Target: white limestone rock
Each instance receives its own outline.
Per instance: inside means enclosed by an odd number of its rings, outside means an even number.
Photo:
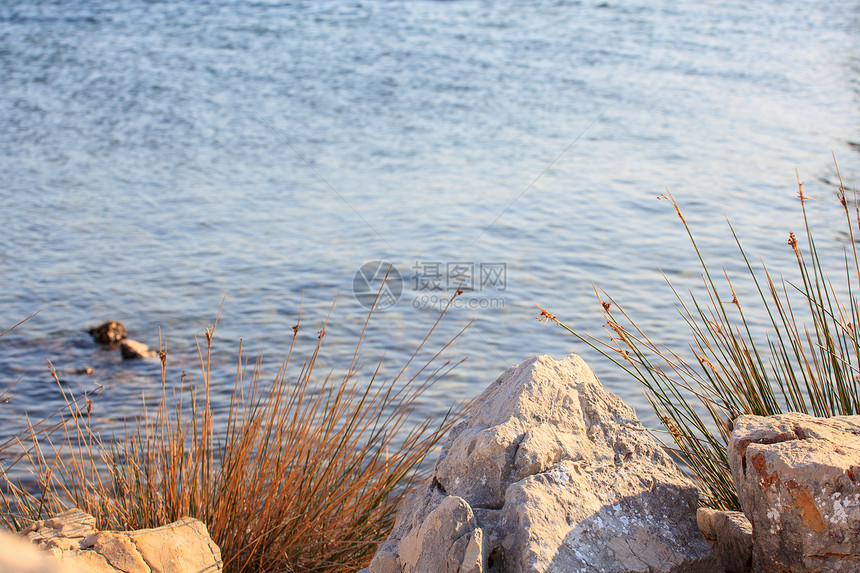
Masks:
[[[722,570],[696,524],[697,490],[639,423],[632,410],[613,394],[605,391],[582,359],[574,355],[558,362],[543,355],[508,370],[477,398],[464,421],[451,431],[430,480],[412,492],[398,513],[393,533],[381,546],[370,567],[370,573],[412,573],[416,546],[434,545],[440,554],[455,541],[465,548],[461,562],[457,551],[441,571],[515,573],[622,572],[716,572]],[[434,542],[442,531],[444,541]],[[475,523],[466,518],[472,512]]]

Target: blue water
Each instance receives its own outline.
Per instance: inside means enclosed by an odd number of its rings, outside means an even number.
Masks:
[[[0,407],[3,435],[61,405],[61,396],[46,367],[50,359],[71,392],[102,386],[91,415],[110,432],[138,413],[141,396],[156,397],[161,388],[157,362],[123,363],[116,352],[95,347],[84,330],[107,319],[121,320],[134,338],[157,347],[159,332],[169,351],[168,382],[197,372],[195,340],[223,307],[216,335],[215,408],[225,407],[240,337],[248,356],[264,351],[264,368],[271,373],[285,354],[301,303],[305,309],[299,345],[308,353],[336,296],[320,373],[346,368],[366,311],[353,295],[355,273],[366,261],[391,261],[404,276],[400,300],[372,321],[361,357],[368,370],[383,355],[391,376],[435,321],[440,300],[451,296],[457,269],[471,268],[473,287],[448,314],[426,347],[436,349],[471,320],[473,324],[444,355],[451,360],[469,357],[422,402],[422,413],[436,413],[477,394],[503,370],[535,354],[584,354],[607,386],[631,404],[650,425],[654,422],[639,388],[613,366],[557,328],[536,322],[537,302],[576,327],[599,334],[601,323],[594,282],[617,297],[657,339],[682,346],[686,336],[661,270],[683,291],[700,284],[694,257],[670,205],[654,199],[668,188],[680,200],[707,256],[735,274],[739,269],[723,216],[729,216],[753,257],[790,271],[787,231],[800,229],[795,169],[814,198],[810,215],[837,263],[841,252],[832,152],[849,187],[860,174],[860,3],[759,0],[691,1],[614,0],[281,2],[209,1],[67,1],[3,2],[0,11],[0,328],[39,312],[0,340],[0,383],[18,382],[11,402]]]

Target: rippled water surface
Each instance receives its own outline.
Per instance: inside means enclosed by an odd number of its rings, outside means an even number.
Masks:
[[[427,412],[443,412],[452,401],[473,397],[503,370],[534,354],[584,353],[605,384],[654,423],[637,385],[557,328],[535,322],[537,302],[577,327],[598,333],[602,324],[592,285],[597,282],[625,305],[659,340],[682,345],[686,336],[661,270],[683,291],[699,284],[695,259],[671,206],[654,198],[669,188],[681,202],[708,258],[735,274],[740,270],[723,216],[729,216],[753,258],[790,271],[787,231],[800,229],[795,169],[814,198],[810,215],[835,264],[841,255],[840,210],[834,198],[834,153],[846,184],[855,184],[860,168],[860,73],[857,2],[651,0],[483,2],[380,1],[344,2],[123,1],[2,2],[0,16],[0,328],[5,329],[38,310],[38,315],[0,339],[0,384],[19,380],[10,403],[0,406],[1,434],[17,428],[25,412],[35,419],[61,405],[61,396],[46,367],[50,360],[73,392],[103,386],[91,414],[112,431],[138,412],[141,396],[157,397],[161,387],[158,362],[123,363],[116,352],[96,347],[84,330],[108,318],[123,321],[133,338],[157,347],[159,330],[169,356],[168,383],[198,371],[194,338],[213,322],[223,301],[216,338],[215,406],[222,408],[233,384],[239,338],[250,357],[264,350],[264,368],[271,373],[285,356],[302,300],[305,308],[298,346],[308,353],[336,296],[320,372],[346,367],[367,312],[353,296],[355,272],[367,261],[391,261],[404,276],[400,301],[371,322],[360,359],[368,370],[384,355],[387,373],[393,376],[435,321],[440,300],[450,296],[456,269],[473,268],[474,282],[426,345],[434,351],[469,321],[475,322],[443,356],[468,359],[432,391],[423,405]]]

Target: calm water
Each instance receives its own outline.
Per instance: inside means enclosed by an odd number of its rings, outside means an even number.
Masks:
[[[695,261],[670,206],[654,199],[668,187],[681,201],[708,257],[736,272],[723,213],[730,217],[754,258],[765,257],[775,269],[789,269],[788,229],[799,230],[795,168],[815,199],[812,218],[837,259],[841,253],[832,151],[848,184],[860,174],[860,2],[624,0],[277,2],[221,1],[113,1],[4,2],[0,7],[0,326],[4,329],[38,310],[39,314],[0,340],[0,382],[19,380],[13,400],[0,409],[0,434],[16,428],[25,413],[37,418],[60,405],[60,395],[46,368],[50,359],[71,391],[104,386],[92,415],[112,431],[138,412],[141,396],[160,392],[157,362],[122,363],[118,355],[95,347],[84,330],[108,318],[123,321],[134,338],[157,347],[159,327],[170,356],[169,382],[197,369],[194,341],[222,308],[216,339],[216,407],[232,385],[239,337],[250,356],[264,351],[264,369],[274,370],[283,357],[303,298],[302,348],[309,349],[335,296],[322,372],[345,367],[366,312],[353,295],[355,273],[366,261],[390,261],[403,275],[401,299],[372,322],[361,357],[368,369],[384,354],[388,373],[396,372],[436,318],[436,307],[459,279],[475,282],[427,345],[435,349],[469,321],[474,324],[444,355],[469,358],[432,392],[422,407],[432,413],[475,395],[504,369],[534,354],[584,353],[603,381],[653,423],[638,387],[559,330],[535,321],[537,302],[578,327],[598,333],[601,322],[592,284],[597,283],[621,300],[662,341],[679,344],[685,338],[660,269],[683,290],[699,284]]]

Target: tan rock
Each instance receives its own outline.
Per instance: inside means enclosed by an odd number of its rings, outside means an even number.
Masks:
[[[753,528],[753,568],[757,571],[799,572],[803,571],[836,572],[860,571],[860,416],[816,418],[798,412],[768,417],[742,416],[735,420],[728,451],[733,478],[742,507]]]
[[[71,569],[76,568],[87,573],[117,573],[119,570],[110,565],[105,556],[92,551],[79,551],[75,552],[69,552],[55,553],[54,557],[62,563],[63,567]],[[137,571],[130,571],[127,573],[140,573]]]
[[[473,534],[477,524],[471,508],[463,499],[447,495],[436,508],[431,511],[419,526],[411,530],[399,544],[399,560],[400,570],[404,573],[459,573],[468,549],[469,554],[468,559],[474,562],[476,553],[479,566],[480,562],[482,536]]]
[[[392,553],[384,551],[378,551],[374,556],[371,563],[370,568],[363,569],[358,573],[369,573],[371,570],[377,573],[400,573],[401,571],[396,555]]]
[[[105,531],[101,531],[85,539],[82,543],[83,548],[89,549],[103,557],[108,564],[115,569],[131,573],[149,573],[150,569],[128,534]]]
[[[192,518],[184,517],[168,525],[154,529],[147,529],[129,532],[127,534],[153,573],[213,573],[222,569],[220,550],[211,539],[204,524]]]
[[[73,508],[46,520],[40,520],[31,524],[21,532],[34,543],[40,544],[44,541],[56,538],[75,539],[82,539],[96,532],[96,519],[78,508]]]
[[[23,537],[10,532],[0,531],[0,572],[5,573],[90,573],[73,565],[69,566],[41,551]]]
[[[753,545],[751,524],[742,512],[730,511],[719,511],[707,508],[699,508],[697,515],[697,522],[706,540],[719,558],[726,573],[748,573],[752,571],[752,549]]]
[[[396,556],[402,573],[418,571],[416,555],[427,555],[432,549],[439,571],[518,573],[619,572],[715,573],[722,570],[694,521],[699,492],[637,421],[634,412],[616,396],[604,390],[584,361],[575,355],[559,362],[543,355],[508,370],[476,399],[466,420],[450,431],[430,480],[409,495],[400,510],[391,536],[381,545],[369,573],[392,573],[390,556]],[[443,564],[440,555],[446,551],[449,556]],[[466,516],[474,514],[474,525]]]
[[[456,572],[460,573],[481,573],[483,570],[483,564],[485,561],[483,541],[483,532],[481,528],[477,528],[472,530],[467,534],[459,538],[452,546],[449,556],[449,563],[457,564]]]
[[[163,527],[124,532],[116,531],[95,531],[95,519],[80,510],[70,510],[51,519],[37,522],[25,530],[28,538],[67,567],[95,573],[219,573],[223,568],[219,548],[211,539],[203,522],[186,517]]]

